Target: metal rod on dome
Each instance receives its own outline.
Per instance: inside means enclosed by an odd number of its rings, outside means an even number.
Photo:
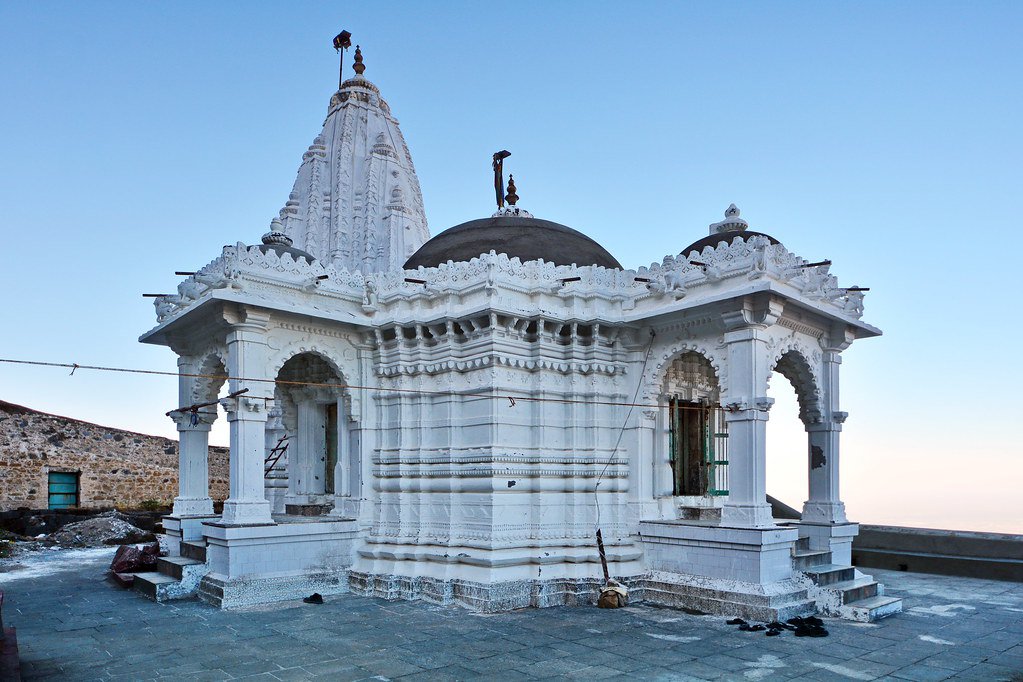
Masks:
[[[503,150],[493,154],[493,162],[494,178],[497,206],[499,210],[503,208],[505,200],[504,192],[503,169],[503,160],[512,154],[507,150]]]
[[[347,31],[343,30],[333,39],[333,46],[338,53],[342,53],[342,50],[346,51],[351,45],[351,33]],[[343,72],[344,54],[341,54],[339,69],[339,90],[343,83]]]

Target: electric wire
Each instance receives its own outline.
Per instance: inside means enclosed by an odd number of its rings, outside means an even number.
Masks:
[[[595,528],[599,533],[601,516],[598,492],[599,486],[606,471],[615,457],[635,407],[644,405],[636,402],[643,383],[639,380],[634,394],[632,403],[621,403],[629,407],[613,449],[597,478],[593,491],[595,508],[596,508]],[[650,335],[640,373],[641,378],[645,373],[655,336],[655,332],[651,328]]]
[[[0,358],[0,363],[7,364],[71,369],[73,375],[76,370],[89,370],[143,375],[208,379],[218,381],[230,381],[271,384],[286,386],[304,386],[407,394],[412,395],[447,396],[464,395],[463,391],[419,389],[381,386],[369,386],[347,383],[318,382],[259,377],[239,377],[222,374],[213,374],[90,365],[75,363]],[[476,398],[488,398],[498,400],[509,400],[512,408],[518,402],[573,404],[630,407],[630,417],[634,408],[660,409],[667,406],[661,404],[636,402],[643,383],[641,379],[637,384],[632,402],[540,396],[524,396],[501,393],[489,395],[481,394],[471,394]],[[646,351],[640,376],[645,372],[652,346],[652,338]],[[681,409],[706,409],[700,406],[677,406]],[[273,398],[263,397],[268,400]]]

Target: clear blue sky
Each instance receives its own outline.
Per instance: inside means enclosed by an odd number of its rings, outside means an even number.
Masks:
[[[885,337],[859,342],[845,353],[843,402],[850,415],[844,436],[844,493],[856,520],[1023,532],[1023,422],[1017,404],[1023,380],[1019,348],[1022,328],[1014,294],[1020,271],[1020,237],[1023,3],[868,2],[630,3],[200,3],[0,2],[0,204],[3,208],[3,327],[0,356],[175,370],[172,352],[135,342],[154,322],[152,305],[140,293],[173,291],[175,270],[193,270],[215,257],[224,243],[257,241],[287,197],[303,152],[318,131],[337,78],[331,36],[346,27],[363,47],[368,72],[398,116],[416,162],[432,232],[492,212],[489,154],[507,147],[523,205],[537,215],[584,230],[630,268],[652,262],[702,236],[730,202],[738,204],[753,228],[769,232],[805,258],[830,258],[842,283],[870,286],[865,319],[885,330]],[[176,405],[175,380],[0,366],[0,398],[48,411],[141,431],[174,435],[163,413]],[[777,378],[770,434],[769,490],[797,506],[805,496],[804,447],[790,390]]]

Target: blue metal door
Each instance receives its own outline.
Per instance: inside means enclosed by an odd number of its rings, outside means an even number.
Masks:
[[[53,509],[61,509],[77,507],[79,503],[79,474],[72,472],[48,472],[48,508]]]

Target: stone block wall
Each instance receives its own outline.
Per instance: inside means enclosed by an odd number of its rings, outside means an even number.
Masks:
[[[0,511],[20,508],[45,509],[48,505],[48,475],[49,471],[80,472],[80,506],[84,508],[122,507],[137,508],[145,501],[153,500],[169,504],[177,492],[177,441],[93,424],[65,417],[48,414],[0,400]],[[213,500],[222,501],[228,496],[228,448],[211,447],[210,452],[210,487]]]

